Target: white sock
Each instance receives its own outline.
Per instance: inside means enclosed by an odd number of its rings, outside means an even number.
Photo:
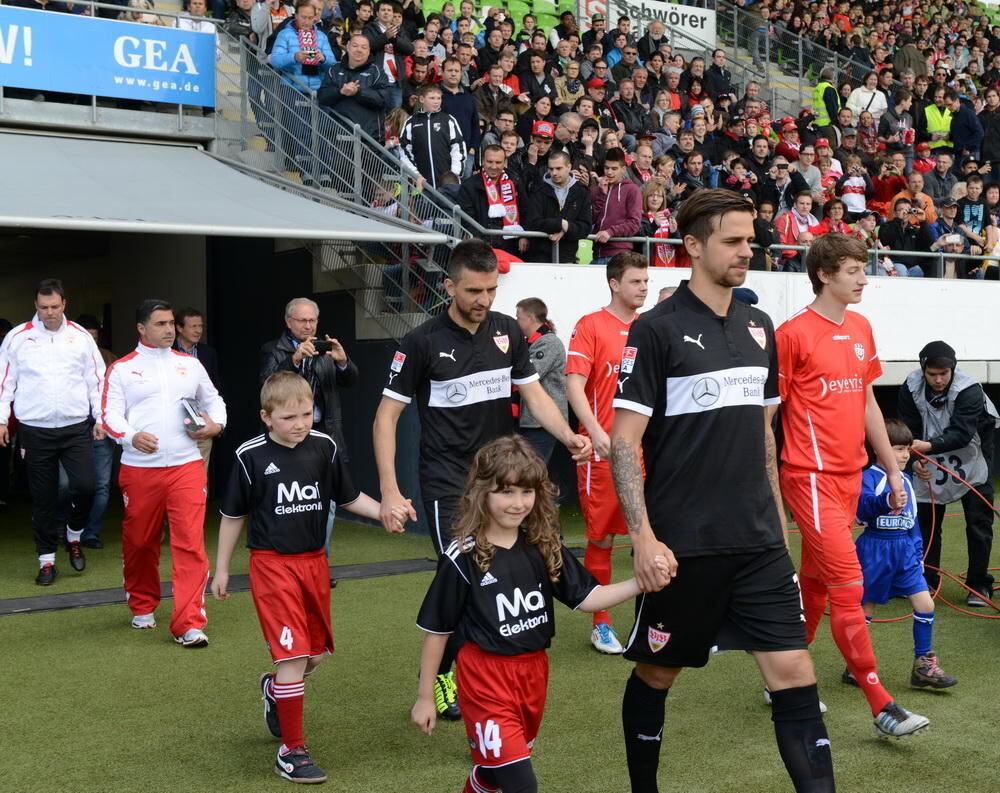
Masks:
[[[79,542],[83,534],[83,530],[76,531],[71,529],[68,526],[66,530],[67,538],[68,542]]]
[[[55,553],[49,553],[47,554],[40,554],[38,558],[40,568],[47,564],[55,564]]]

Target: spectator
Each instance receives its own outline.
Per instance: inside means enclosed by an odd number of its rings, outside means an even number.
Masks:
[[[778,242],[778,234],[774,221],[775,205],[769,200],[765,199],[759,202],[754,221],[755,242],[758,247],[754,249],[749,267],[751,270],[768,271],[776,269],[774,258],[769,246]]]
[[[958,235],[962,244],[962,253],[976,252],[971,250],[971,244],[968,238],[959,226],[958,213],[958,201],[950,196],[941,201],[938,220],[930,227],[935,240],[930,248],[933,252],[944,247],[946,237],[950,235]]]
[[[301,172],[304,184],[313,184],[313,167],[315,158],[311,150],[312,102],[307,91],[319,89],[335,60],[328,38],[315,28],[316,12],[311,0],[297,0],[294,19],[277,33],[270,59],[271,66],[282,73],[281,92],[281,111],[286,169]],[[329,184],[330,177],[325,168],[320,174],[320,183]]]
[[[635,45],[626,45],[622,50],[622,57],[620,61],[612,67],[611,72],[612,78],[619,86],[623,80],[630,79],[635,69],[639,68],[638,55],[638,51]]]
[[[681,123],[681,114],[676,111],[669,111],[664,114],[662,124],[660,129],[655,131],[653,142],[653,149],[654,157],[658,157],[665,153],[673,150],[677,143],[677,135],[679,131]]]
[[[943,87],[936,87],[933,92],[933,103],[926,106],[921,114],[917,119],[917,137],[919,141],[928,142],[930,150],[935,152],[939,149],[951,149],[952,145],[950,138],[952,112],[948,106],[946,98],[947,89]]]
[[[1000,91],[996,88],[989,88],[984,92],[985,106],[979,114],[979,119],[984,131],[984,136],[981,146],[981,159],[990,164],[992,170],[1000,172]]]
[[[196,442],[219,435],[227,421],[226,407],[200,362],[171,349],[176,335],[172,307],[164,301],[150,299],[142,302],[135,313],[140,341],[135,350],[117,361],[107,372],[102,399],[104,428],[123,448],[119,482],[125,506],[122,528],[123,578],[134,629],[155,629],[155,611],[161,600],[159,562],[163,519],[169,514],[172,564],[171,578],[174,606],[169,630],[177,643],[188,648],[206,647],[204,591],[209,572],[204,540],[207,474]],[[184,431],[182,403],[197,406],[205,425],[196,431]],[[176,405],[176,415],[162,409],[165,404]]]
[[[692,151],[685,157],[680,181],[685,185],[685,189],[681,196],[681,201],[688,199],[695,191],[711,186],[704,165],[704,157],[699,151]]]
[[[653,19],[655,20],[650,21],[644,34],[637,43],[637,47],[638,57],[641,62],[645,63],[649,60],[653,53],[658,53],[662,45],[669,43],[669,41],[665,35],[665,27],[662,21]]]
[[[482,134],[480,152],[488,145],[499,145],[501,137],[505,132],[514,132],[516,113],[511,109],[509,110],[500,110],[487,131]],[[515,135],[517,142],[517,148],[522,145],[519,136]]]
[[[666,74],[664,88],[668,95],[670,110],[680,112],[683,116],[687,116],[689,112],[689,102],[686,93],[681,91],[679,86],[680,84],[681,70],[675,67],[670,67],[665,70]]]
[[[784,245],[793,245],[806,244],[803,238],[804,234],[809,233],[809,242],[813,238],[809,229],[819,224],[818,220],[811,212],[813,204],[812,194],[807,191],[801,191],[796,197],[791,209],[776,219],[776,227],[778,234],[778,242]],[[781,254],[782,258],[782,270],[802,271],[792,268],[793,260],[798,259],[796,250],[783,250]]]
[[[504,47],[503,35],[498,27],[494,27],[487,36],[484,46],[478,50],[476,57],[477,66],[484,75],[492,66],[499,63],[500,56]],[[468,88],[469,84],[463,81],[463,86]]]
[[[534,297],[521,299],[516,305],[516,319],[528,345],[530,359],[538,375],[542,387],[559,409],[564,419],[568,418],[565,369],[566,359],[566,348],[555,332],[555,326],[548,318],[548,308],[541,299]],[[521,434],[530,442],[543,461],[548,464],[557,439],[543,428],[531,414],[527,406],[521,406],[519,413],[519,426]]]
[[[846,173],[837,180],[835,190],[836,195],[842,198],[842,202],[851,222],[856,220],[867,211],[867,203],[874,195],[874,186],[863,164],[860,156],[853,154],[845,157]]]
[[[399,156],[404,166],[415,176],[420,175],[436,189],[440,175],[449,170],[458,177],[462,176],[466,151],[466,147],[456,120],[441,110],[442,94],[440,86],[436,84],[429,84],[422,87],[420,109],[404,124],[400,136]]]
[[[984,129],[974,110],[968,104],[963,103],[957,92],[950,90],[946,93],[946,101],[952,114],[950,133],[950,139],[957,157],[969,155],[977,157],[984,137]]]
[[[491,235],[485,238],[491,246],[512,253],[524,253],[528,247],[528,238],[516,238],[514,232],[522,231],[520,203],[521,199],[517,185],[505,170],[506,156],[501,146],[490,146],[483,150],[482,172],[467,178],[461,184],[458,203],[461,209],[484,229],[505,230],[507,235]]]
[[[566,107],[572,106],[577,100],[585,95],[585,88],[580,75],[580,64],[575,61],[570,61],[566,66],[562,75],[554,79],[556,90],[556,100],[559,105]]]
[[[512,103],[511,90],[503,81],[504,76],[503,67],[496,63],[488,70],[488,80],[473,90],[473,94],[479,114],[488,122],[492,122],[500,111],[513,111]]]
[[[258,381],[261,385],[275,371],[294,371],[309,382],[314,394],[313,428],[333,437],[346,462],[349,457],[343,431],[343,422],[339,390],[354,386],[359,380],[358,368],[349,358],[343,346],[338,340],[325,334],[323,343],[316,343],[319,317],[319,306],[309,298],[299,297],[289,301],[284,311],[285,331],[278,339],[266,343],[261,347]]]
[[[535,125],[539,122],[546,122],[555,125],[556,119],[552,100],[546,95],[539,95],[533,100],[531,109],[521,115],[517,122],[516,129],[526,146],[530,141]]]
[[[818,224],[809,228],[809,232],[816,238],[825,234],[833,232],[850,234],[851,230],[846,221],[846,206],[844,201],[838,198],[825,203],[823,209],[823,220]]]
[[[55,279],[41,280],[35,291],[35,316],[7,333],[0,348],[0,429],[0,447],[11,443],[9,424],[13,413],[18,417],[18,435],[32,500],[32,519],[38,563],[37,586],[50,586],[56,578],[55,553],[60,542],[65,538],[71,568],[82,573],[87,562],[80,542],[91,512],[96,491],[92,442],[106,437],[101,424],[89,422],[100,418],[100,386],[106,366],[90,333],[65,318],[66,298],[61,282]],[[60,464],[68,474],[71,508],[67,526],[57,526],[53,509],[57,503]],[[34,352],[43,345],[48,351],[43,355]]]
[[[910,112],[913,102],[912,93],[903,87],[894,94],[893,107],[889,108],[878,122],[878,141],[886,146],[886,150],[890,152],[901,152],[907,159],[912,159],[914,151],[915,133],[913,118]]]
[[[636,137],[645,130],[647,113],[645,109],[639,101],[636,95],[634,83],[631,79],[624,79],[619,84],[619,98],[611,103],[611,110],[620,125],[619,129],[624,133],[623,140],[626,148],[630,151],[635,151]]]
[[[770,169],[772,159],[767,136],[761,135],[757,135],[752,138],[751,150],[747,162],[750,170],[756,175],[758,184],[764,183]]]
[[[769,202],[772,206],[773,215],[775,219],[780,218],[793,207],[799,195],[804,192],[813,192],[800,172],[792,170],[787,158],[780,155],[774,158],[763,182],[757,181],[757,193],[761,200]]]
[[[816,155],[814,145],[805,144],[800,148],[798,159],[795,163],[790,163],[790,170],[803,178],[807,188],[813,193],[814,197],[823,190],[820,183],[821,177],[819,170],[815,165]]]
[[[401,81],[402,91],[402,106],[407,114],[412,114],[418,106],[420,99],[420,92],[423,87],[434,82],[430,74],[430,60],[425,57],[413,56],[410,73]],[[390,113],[396,112],[394,108]]]
[[[914,208],[921,210],[924,218],[929,225],[937,221],[937,213],[933,202],[928,194],[923,191],[924,181],[921,173],[914,169],[907,178],[907,188],[899,192],[893,199],[892,205],[895,206],[895,200],[900,197],[908,199]]]
[[[977,174],[973,174],[966,179],[967,195],[958,201],[958,210],[957,219],[961,230],[970,242],[978,246],[985,252],[991,251],[998,236],[997,231],[982,195],[983,191],[983,178]]]
[[[620,251],[631,250],[631,242],[608,242],[611,237],[634,237],[640,227],[642,208],[641,193],[636,185],[626,178],[626,166],[625,153],[620,149],[613,149],[607,152],[604,162],[604,174],[591,189],[591,196],[596,237],[594,264],[605,264],[609,258]]]
[[[402,105],[402,93],[401,82],[406,74],[406,57],[413,54],[413,45],[407,34],[394,20],[394,15],[402,11],[401,7],[393,0],[379,0],[376,10],[376,17],[365,25],[363,33],[369,42],[372,62],[381,69],[385,78],[387,100],[383,113]]]
[[[716,48],[712,53],[712,62],[706,73],[706,88],[714,100],[723,95],[730,95],[735,99],[732,83],[732,72],[726,68],[727,56],[725,50]]]
[[[840,100],[836,89],[833,84],[836,73],[835,67],[826,67],[821,71],[819,81],[813,91],[813,111],[816,117],[815,126],[820,130],[831,125],[840,110]]]
[[[368,135],[380,142],[384,139],[385,130],[384,117],[391,107],[392,93],[381,68],[370,61],[370,42],[363,34],[351,34],[346,49],[347,59],[331,67],[318,93],[318,102],[342,118],[349,124],[357,124]]]
[[[937,156],[934,169],[924,175],[924,189],[933,201],[936,208],[940,208],[941,202],[946,198],[950,196],[958,180],[952,170],[954,163],[954,157],[950,152],[942,151]]]
[[[882,116],[888,109],[886,97],[878,88],[878,75],[874,72],[870,72],[864,76],[862,84],[853,90],[847,102],[847,108],[851,109],[855,117],[859,116],[861,112],[866,110],[870,112],[876,121],[880,120]]]
[[[582,34],[581,44],[584,52],[589,52],[595,44],[600,44],[606,33],[606,17],[601,13],[596,13],[591,16],[591,22],[590,29],[586,31]]]
[[[655,177],[655,172],[653,168],[653,152],[649,137],[645,136],[640,137],[640,142],[636,147],[633,162],[627,167],[627,175],[640,189]]]
[[[895,251],[920,252],[930,252],[934,240],[930,225],[927,221],[924,209],[913,206],[910,197],[897,197],[893,203],[894,218],[881,226],[879,233],[880,242],[888,249]],[[933,277],[940,277],[941,273],[935,259],[909,256],[893,253],[893,261],[906,265],[910,277],[922,277],[926,272]]]
[[[475,101],[471,94],[461,87],[461,63],[456,59],[450,57],[443,62],[441,87],[443,95],[442,110],[452,116],[457,122],[467,149],[467,155],[464,167],[464,175],[468,176],[472,171],[481,140],[481,130]]]
[[[530,231],[540,231],[548,234],[548,239],[530,238],[524,260],[537,262],[572,263],[576,261],[579,241],[590,234],[592,225],[592,204],[590,191],[586,185],[580,183],[572,172],[570,156],[564,152],[551,152],[547,158],[548,172],[539,186],[527,194],[525,201],[525,228]]]

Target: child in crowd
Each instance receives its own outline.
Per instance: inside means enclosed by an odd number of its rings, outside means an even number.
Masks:
[[[911,675],[911,687],[942,689],[957,685],[958,679],[948,675],[940,668],[933,650],[934,603],[929,593],[923,570],[923,545],[916,512],[917,504],[909,474],[902,475],[909,500],[901,512],[894,511],[889,505],[889,492],[886,473],[878,464],[873,464],[864,471],[857,518],[867,526],[855,543],[864,578],[863,608],[866,620],[870,623],[876,604],[886,604],[892,597],[907,596],[913,607],[914,660]],[[897,419],[887,419],[885,425],[899,469],[903,470],[908,463],[913,436],[907,425]],[[843,675],[844,682],[858,685],[848,669]]]
[[[236,460],[222,504],[216,573],[210,588],[217,601],[228,599],[229,565],[245,521],[249,518],[247,544],[250,549],[250,584],[254,604],[276,671],[260,676],[265,725],[273,737],[282,740],[274,765],[275,774],[297,783],[316,784],[328,779],[306,750],[303,727],[304,679],[334,647],[330,616],[330,584],[328,563],[324,552],[327,516],[331,502],[370,519],[379,520],[380,504],[354,487],[334,439],[313,429],[313,396],[310,384],[296,373],[285,371],[269,376],[261,391],[261,418],[269,431],[237,447]],[[402,532],[406,518],[417,519],[411,507],[393,514],[392,532]]]
[[[424,732],[431,735],[437,718],[433,685],[448,636],[456,630],[466,639],[457,659],[459,700],[474,763],[463,793],[534,791],[538,788],[529,757],[544,711],[548,677],[547,649],[554,634],[553,598],[587,613],[609,608],[639,594],[635,579],[602,587],[561,542],[555,498],[556,491],[543,461],[522,436],[504,436],[478,450],[467,480],[452,543],[440,560],[436,574],[419,612],[418,625],[426,634],[423,647],[418,698],[412,710],[412,720]]]

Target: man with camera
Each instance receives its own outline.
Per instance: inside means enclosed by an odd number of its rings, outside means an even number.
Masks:
[[[317,338],[319,306],[309,298],[299,297],[290,300],[285,309],[286,331],[277,339],[262,345],[259,373],[260,386],[273,373],[284,370],[297,372],[311,384],[314,396],[314,428],[333,437],[343,458],[348,459],[343,434],[339,389],[354,386],[360,373],[338,340],[325,335],[322,341]]]
[[[927,220],[925,209],[914,205],[910,198],[900,197],[893,202],[894,219],[887,222],[880,229],[879,238],[883,246],[894,251],[913,251],[930,252],[934,240],[930,225]],[[934,259],[893,254],[893,261],[906,265],[909,276],[918,277],[926,274],[933,277],[941,277],[939,262]]]

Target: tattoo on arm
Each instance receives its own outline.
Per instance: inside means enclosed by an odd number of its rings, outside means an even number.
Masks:
[[[765,462],[767,474],[775,501],[779,520],[782,527],[783,533],[787,533],[782,496],[781,496],[777,462],[776,443],[772,428],[768,423],[765,427]]]
[[[611,467],[613,479],[625,520],[630,534],[639,534],[647,518],[644,496],[644,481],[638,451],[632,444],[622,438],[612,438]]]

